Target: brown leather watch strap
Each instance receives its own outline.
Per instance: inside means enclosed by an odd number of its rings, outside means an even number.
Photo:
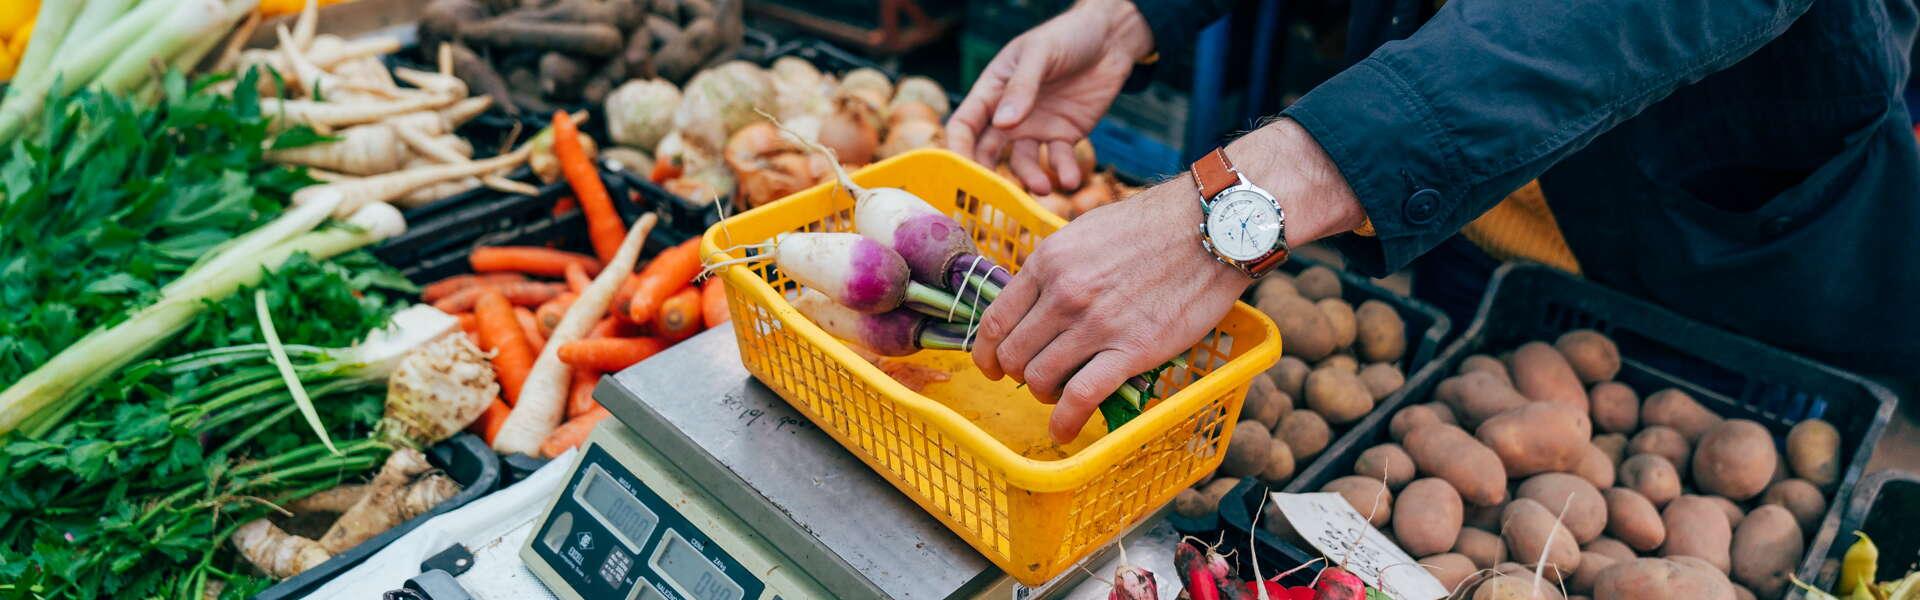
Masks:
[[[1222,148],[1216,148],[1192,164],[1193,177],[1203,199],[1210,200],[1226,189],[1239,183],[1239,177],[1225,155]]]

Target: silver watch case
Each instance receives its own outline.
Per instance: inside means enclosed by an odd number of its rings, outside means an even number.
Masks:
[[[1272,258],[1276,254],[1290,250],[1286,241],[1286,214],[1274,196],[1262,188],[1250,182],[1236,170],[1235,174],[1239,181],[1236,185],[1228,187],[1212,197],[1201,197],[1200,202],[1203,213],[1198,229],[1203,249],[1217,261],[1223,264],[1234,267],[1250,277],[1259,278],[1267,273],[1254,273],[1253,268]],[[1279,233],[1273,247],[1255,259],[1243,261],[1228,257],[1215,248],[1208,227],[1211,209],[1215,198],[1224,197],[1237,191],[1250,191],[1265,199],[1271,206],[1275,212],[1279,226]]]

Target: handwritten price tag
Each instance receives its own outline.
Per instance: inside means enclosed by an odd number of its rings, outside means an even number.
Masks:
[[[1297,532],[1325,557],[1332,561],[1345,560],[1343,567],[1371,586],[1380,588],[1400,600],[1433,600],[1446,597],[1449,593],[1434,577],[1415,564],[1415,560],[1390,541],[1339,495],[1331,493],[1295,494],[1273,493],[1271,500]]]

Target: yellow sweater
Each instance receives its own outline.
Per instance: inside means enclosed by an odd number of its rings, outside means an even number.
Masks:
[[[1508,195],[1503,201],[1466,226],[1462,232],[1470,241],[1496,259],[1503,261],[1517,259],[1529,260],[1577,274],[1581,272],[1577,262],[1560,231],[1537,181],[1533,181]]]

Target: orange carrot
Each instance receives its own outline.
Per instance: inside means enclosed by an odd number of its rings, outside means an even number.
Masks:
[[[422,290],[421,301],[429,303],[433,303],[463,289],[485,284],[500,284],[519,281],[525,281],[525,277],[516,273],[490,273],[488,274],[466,274],[449,277],[425,286]]]
[[[478,347],[479,344],[479,330],[477,317],[471,313],[462,313],[457,316],[461,328]]]
[[[668,298],[691,285],[692,279],[700,273],[702,266],[698,256],[700,239],[696,237],[682,244],[663,251],[634,277],[638,282],[627,308],[627,314],[634,323],[645,325],[656,317],[661,306]]]
[[[567,343],[559,347],[559,357],[561,361],[580,369],[592,369],[607,373],[620,371],[651,356],[667,347],[666,343],[657,338],[643,337],[639,338],[613,338],[585,339]]]
[[[712,277],[705,282],[702,288],[701,308],[703,320],[706,327],[715,327],[730,320],[730,313],[725,294],[724,285],[718,277]]]
[[[535,246],[483,246],[473,250],[469,256],[469,263],[476,272],[515,272],[555,278],[564,277],[566,267],[571,264],[578,264],[590,274],[597,274],[601,268],[601,262],[595,258],[576,253]]]
[[[654,326],[661,336],[670,341],[678,341],[692,336],[704,328],[701,304],[701,289],[689,286],[670,297],[660,305],[660,311],[654,322]]]
[[[572,293],[577,294],[583,291],[591,282],[591,278],[586,272],[583,266],[576,264],[569,264],[566,268],[564,274],[566,283]]]
[[[599,406],[593,395],[594,389],[602,374],[592,369],[576,368],[572,374],[571,388],[566,413],[566,418],[574,418]]]
[[[483,291],[494,290],[504,295],[511,304],[519,306],[537,306],[554,298],[566,290],[564,284],[528,281],[521,281],[499,284],[479,285],[463,289],[432,303],[434,307],[444,312],[454,314],[471,311]]]
[[[490,444],[506,420],[511,411],[510,407],[497,396],[495,400],[485,412],[468,427],[468,431],[480,435]]]
[[[643,332],[639,327],[627,322],[624,318],[618,318],[610,316],[597,323],[588,333],[587,338],[629,338],[641,336]]]
[[[511,406],[517,402],[522,387],[536,355],[507,299],[496,290],[489,288],[482,295],[476,306],[475,313],[479,320],[483,349],[495,352],[491,360],[507,401]]]
[[[611,301],[609,312],[621,320],[631,322],[629,308],[632,297],[639,287],[639,277],[631,277],[624,281],[622,287],[617,290]]]
[[[528,342],[536,355],[545,345],[545,334],[541,332],[532,311],[524,307],[517,306],[513,308],[516,319],[519,323]]]
[[[540,305],[534,312],[542,336],[550,335],[552,330],[564,316],[565,312],[578,297],[575,292],[563,293]]]
[[[598,423],[611,415],[605,408],[596,406],[594,410],[568,420],[552,431],[539,448],[541,455],[547,458],[554,458],[584,443]]]
[[[618,249],[626,234],[626,227],[616,209],[597,169],[585,153],[580,133],[572,117],[564,111],[556,111],[552,120],[552,150],[586,218],[589,236],[597,256],[603,261],[609,261]]]

